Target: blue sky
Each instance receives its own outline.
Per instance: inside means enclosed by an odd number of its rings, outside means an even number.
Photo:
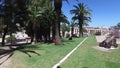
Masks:
[[[79,2],[85,2],[83,3],[87,4],[88,7],[92,10],[92,14],[91,19],[92,17],[92,22],[89,23],[89,26],[93,27],[104,26],[110,26],[108,27],[116,25],[119,21],[120,23],[120,9],[119,4],[120,6],[120,0],[79,0]],[[62,10],[66,16],[67,16],[70,21],[71,21],[72,14],[71,16],[70,11],[72,8],[73,10],[73,5],[77,5],[79,3],[74,0],[69,0],[70,5],[65,2],[63,2],[63,6]]]

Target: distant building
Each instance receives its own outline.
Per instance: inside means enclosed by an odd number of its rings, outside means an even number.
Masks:
[[[120,28],[115,26],[110,28],[110,32],[116,37],[114,38],[120,38]]]
[[[97,33],[98,32],[100,32],[102,36],[103,35],[104,35],[110,32],[109,27],[85,27],[85,30],[87,30],[83,33],[92,34],[93,35]],[[74,34],[78,36],[79,34],[79,28],[77,27],[75,27],[73,33]],[[71,28],[69,33],[71,34]]]
[[[87,32],[90,34],[96,34],[98,32],[102,33],[101,34],[101,35],[105,35],[106,34],[110,32],[108,31],[110,31],[108,27],[86,27]]]
[[[14,36],[15,36],[17,42],[25,42],[29,43],[31,40],[31,38],[24,32],[26,31],[20,31],[22,32],[18,32],[11,34]],[[11,37],[9,36],[11,35],[6,35],[6,37],[5,38]],[[2,38],[0,38],[0,44],[2,42]],[[6,38],[5,41],[6,43]]]

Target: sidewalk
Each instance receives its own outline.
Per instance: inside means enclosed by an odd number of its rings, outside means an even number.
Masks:
[[[9,68],[9,66],[11,62],[11,57],[10,58],[8,58],[10,55],[8,55],[0,59],[0,68]],[[1,64],[2,62],[4,62],[3,64]],[[0,57],[1,57],[1,56]],[[8,59],[7,59],[8,58]],[[5,60],[6,60],[6,61]],[[4,61],[5,61],[5,62]]]
[[[105,40],[106,38],[106,36],[102,35],[104,36],[96,36],[97,43],[98,41],[99,43]]]

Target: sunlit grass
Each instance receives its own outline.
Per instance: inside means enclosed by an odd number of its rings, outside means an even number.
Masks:
[[[39,43],[33,46],[37,46],[39,48],[35,49],[31,49],[33,50],[40,54],[40,56],[37,56],[39,55],[32,53],[28,53],[33,57],[30,57],[26,54],[23,53],[19,51],[16,51],[12,57],[10,68],[52,68],[52,66],[62,59],[65,55],[69,53],[75,46],[76,48],[76,45],[80,43],[84,38],[76,38],[72,40],[64,39],[63,38],[63,42],[62,45],[46,44]]]
[[[98,46],[98,44],[95,39],[94,37],[89,37],[85,43],[84,43],[70,56],[61,66],[61,68],[120,68],[120,49],[110,50],[110,52],[105,52],[94,49],[93,46]]]

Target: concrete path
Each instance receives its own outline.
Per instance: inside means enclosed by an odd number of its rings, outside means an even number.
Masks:
[[[104,36],[96,36],[96,38],[97,42],[101,42],[105,40],[106,38],[106,36],[102,35]]]
[[[117,40],[116,43],[119,44],[120,44],[120,39],[115,39]]]
[[[11,62],[11,57],[9,59],[7,59],[10,55],[8,55],[0,59],[0,63],[1,65],[0,65],[0,68],[11,68],[9,66]],[[2,62],[4,62],[3,64],[1,64]],[[6,61],[5,60],[6,60]],[[5,62],[4,61],[5,61]]]

